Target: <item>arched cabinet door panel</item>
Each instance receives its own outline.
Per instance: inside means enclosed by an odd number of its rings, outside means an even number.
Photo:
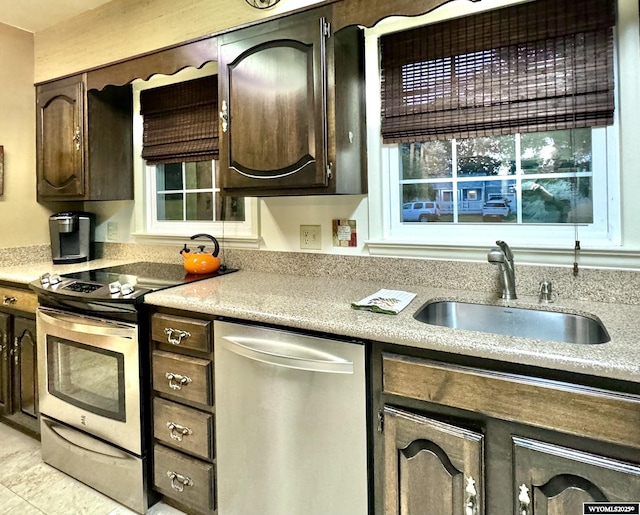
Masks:
[[[640,466],[560,446],[520,437],[513,437],[514,483],[514,513],[532,515],[563,515],[571,513],[582,513],[584,502],[615,502],[636,501],[640,500]]]
[[[405,515],[435,513],[442,515],[454,515],[468,513],[475,515],[484,515],[484,502],[483,435],[477,432],[429,418],[389,406],[384,406],[384,514],[389,515]]]
[[[227,194],[265,196],[297,194],[363,193],[362,147],[364,126],[361,30],[354,27],[336,35],[331,31],[330,10],[325,8],[277,20],[227,34],[220,38],[219,55],[220,162],[222,191]]]
[[[60,84],[40,93],[37,98],[38,120],[38,194],[43,197],[82,197],[84,193],[84,178],[83,171],[84,165],[83,138],[83,87],[81,79],[72,82]]]
[[[297,186],[327,186],[327,177],[324,168],[326,161],[326,79],[325,75],[326,37],[320,28],[325,19],[315,17],[307,22],[231,42],[221,46],[219,52],[221,60],[220,79],[227,94],[221,98],[225,101],[227,127],[223,129],[223,150],[220,163],[229,171],[224,177],[224,186],[230,188],[258,186],[267,189]]]

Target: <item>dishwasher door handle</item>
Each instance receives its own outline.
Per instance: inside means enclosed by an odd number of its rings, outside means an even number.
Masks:
[[[341,374],[354,374],[353,362],[332,354],[309,346],[259,338],[254,338],[239,336],[224,336],[223,340],[227,343],[227,349],[237,354],[253,360],[276,366],[315,372]]]

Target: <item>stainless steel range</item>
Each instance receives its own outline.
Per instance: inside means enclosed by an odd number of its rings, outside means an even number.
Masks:
[[[43,460],[139,513],[145,513],[151,504],[147,458],[150,444],[150,418],[145,400],[150,398],[149,343],[147,316],[143,304],[144,295],[148,292],[235,271],[225,269],[214,274],[202,275],[186,275],[182,266],[142,262],[62,275],[47,274],[29,286],[38,293],[40,304],[36,315],[39,364],[39,394],[42,452]]]

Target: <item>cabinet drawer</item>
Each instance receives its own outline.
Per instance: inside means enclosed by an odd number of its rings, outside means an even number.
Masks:
[[[187,400],[206,405],[212,406],[213,398],[212,361],[155,350],[152,359],[152,375],[153,387],[156,391],[168,394]]]
[[[171,446],[189,452],[205,459],[213,460],[213,415],[169,401],[155,397],[153,404],[153,417],[154,437]]]
[[[20,311],[31,313],[35,313],[38,304],[37,295],[32,291],[15,288],[0,286],[0,307],[5,307]]]
[[[167,343],[182,348],[197,350],[205,352],[211,352],[211,321],[182,317],[160,313],[152,314],[151,328],[152,338],[156,342]]]
[[[215,509],[215,500],[214,469],[213,465],[184,455],[157,444],[154,447],[154,485],[157,490],[165,495],[174,499],[185,505],[205,511],[211,511]]]
[[[383,357],[383,392],[488,415],[492,417],[623,445],[640,447],[640,396],[621,393],[575,384],[507,373],[490,371],[385,353]]]

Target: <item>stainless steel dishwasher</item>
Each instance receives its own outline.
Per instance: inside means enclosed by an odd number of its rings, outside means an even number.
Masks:
[[[218,515],[366,515],[368,509],[365,350],[361,344],[308,336],[275,329],[217,321],[214,326],[215,342],[215,381]]]

